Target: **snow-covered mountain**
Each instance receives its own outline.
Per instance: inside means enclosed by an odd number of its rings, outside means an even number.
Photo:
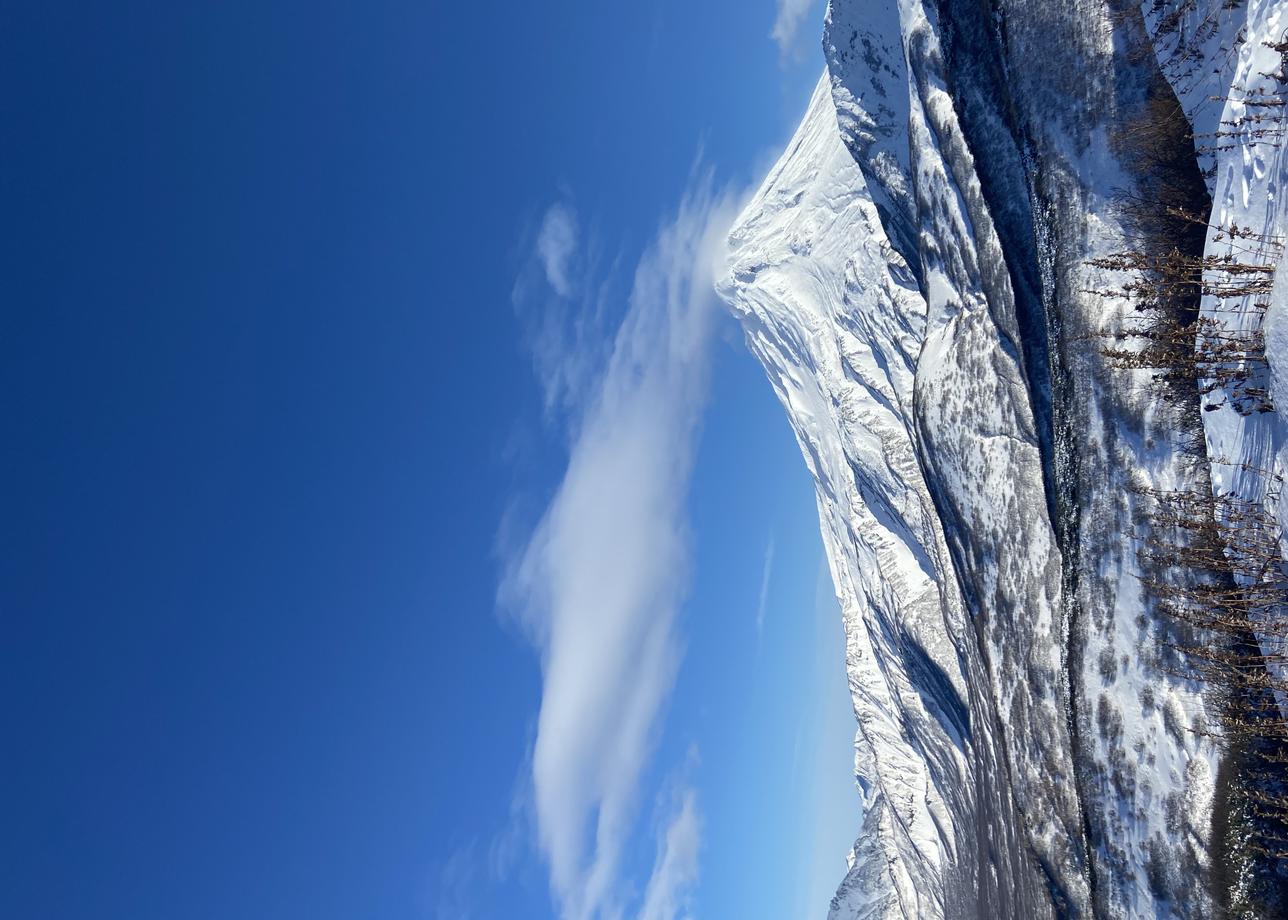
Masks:
[[[1219,132],[1241,103],[1211,99],[1260,82],[1273,90],[1286,9],[1274,0],[1146,0],[1143,7],[1083,0],[831,0],[822,39],[827,65],[796,136],[732,229],[730,271],[720,286],[788,414],[816,485],[820,523],[844,620],[848,672],[856,717],[856,776],[866,815],[831,909],[832,918],[1211,917],[1229,900],[1212,826],[1222,795],[1222,751],[1213,741],[1218,703],[1168,655],[1169,630],[1145,592],[1139,559],[1143,490],[1234,490],[1263,501],[1288,463],[1279,413],[1204,412],[1209,456],[1193,448],[1151,391],[1148,371],[1109,368],[1097,337],[1130,326],[1134,310],[1103,261],[1135,231],[1131,202],[1173,196],[1223,222],[1251,223],[1266,235],[1284,232],[1282,147],[1240,136],[1195,153],[1187,126],[1165,125],[1149,137],[1185,154],[1164,164],[1139,154],[1139,128],[1168,100],[1185,111],[1198,137]],[[1284,281],[1265,320],[1270,341],[1288,346],[1288,286]],[[1241,323],[1260,322],[1257,311],[1235,304]],[[1288,350],[1281,350],[1272,374],[1288,374]],[[1202,231],[1177,245],[1206,245]]]

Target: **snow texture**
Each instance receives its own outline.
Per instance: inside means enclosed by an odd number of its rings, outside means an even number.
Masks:
[[[1123,327],[1132,306],[1110,295],[1116,279],[1088,263],[1117,249],[1128,232],[1122,200],[1148,193],[1151,177],[1118,143],[1151,101],[1172,92],[1200,137],[1238,115],[1237,103],[1207,98],[1273,78],[1283,9],[1272,0],[1233,9],[1223,0],[1148,0],[1145,6],[1044,0],[832,0],[822,38],[827,65],[796,135],[730,233],[731,263],[721,288],[787,413],[816,486],[820,523],[846,630],[846,660],[856,718],[856,778],[865,817],[831,910],[831,918],[1209,917],[1215,909],[1204,883],[1219,754],[1203,732],[1212,718],[1201,688],[1164,660],[1161,623],[1141,589],[1139,488],[1207,488],[1209,467],[1188,455],[1149,394],[1148,373],[1107,369],[1093,337]],[[1283,233],[1281,147],[1243,143],[1197,156],[1190,180],[1197,198],[1213,198],[1214,218]],[[1212,458],[1211,486],[1265,497],[1288,463],[1279,413],[1245,416],[1226,409],[1204,413]],[[1276,400],[1288,406],[1288,287],[1278,283],[1265,321]],[[1264,471],[1232,475],[1239,462]],[[1241,322],[1261,321],[1249,304]]]

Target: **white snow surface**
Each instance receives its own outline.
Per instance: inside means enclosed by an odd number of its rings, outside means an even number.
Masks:
[[[745,325],[748,344],[765,366],[790,419],[809,468],[815,478],[822,532],[846,628],[846,661],[858,722],[856,764],[865,813],[863,830],[851,856],[851,872],[832,912],[844,917],[943,916],[943,873],[958,841],[944,832],[955,825],[943,802],[947,791],[932,778],[926,750],[932,746],[944,772],[961,786],[967,765],[950,732],[951,722],[929,711],[902,661],[903,631],[922,637],[925,657],[942,671],[952,692],[964,698],[967,680],[956,662],[950,637],[963,629],[961,605],[955,594],[945,548],[905,423],[911,412],[913,364],[924,332],[925,307],[886,241],[860,170],[840,139],[827,76],[820,80],[798,134],[732,232],[732,269],[724,293]],[[850,309],[864,303],[880,304],[880,309]]]
[[[1264,332],[1269,375],[1266,381],[1275,411],[1240,414],[1224,392],[1207,399],[1214,409],[1203,412],[1214,492],[1261,503],[1279,520],[1281,543],[1288,530],[1288,502],[1283,501],[1283,483],[1288,470],[1288,360],[1288,270],[1282,260],[1283,245],[1288,235],[1288,216],[1283,189],[1288,180],[1283,116],[1277,116],[1279,135],[1256,136],[1257,124],[1240,123],[1245,115],[1274,115],[1276,110],[1247,104],[1248,100],[1282,99],[1286,86],[1274,75],[1288,70],[1288,60],[1268,45],[1288,38],[1288,8],[1273,0],[1251,0],[1238,10],[1239,37],[1234,46],[1231,82],[1220,106],[1220,122],[1234,136],[1223,138],[1214,156],[1212,228],[1227,228],[1234,224],[1256,234],[1256,238],[1234,237],[1227,233],[1209,233],[1205,254],[1213,258],[1277,265],[1271,294],[1231,300],[1205,296],[1202,311],[1236,329]]]
[[[816,483],[822,532],[845,623],[847,669],[858,722],[855,770],[864,805],[864,824],[830,914],[835,917],[1050,916],[1039,871],[1026,850],[1021,818],[1006,785],[990,688],[938,517],[917,458],[912,427],[915,373],[926,334],[926,306],[905,263],[886,238],[861,171],[839,137],[827,76],[820,81],[798,134],[730,235],[734,253],[723,292],[744,323],[749,345],[765,366],[788,415]],[[1035,452],[1000,435],[982,442],[989,453]],[[1046,723],[1057,732],[1063,720],[1051,711]],[[981,424],[1000,427],[998,418],[982,417]]]
[[[1242,416],[1219,396],[1208,401],[1222,404],[1221,408],[1203,413],[1210,455],[1213,459],[1213,487],[1218,493],[1233,492],[1251,500],[1269,500],[1277,507],[1280,479],[1288,468],[1288,443],[1282,409],[1288,407],[1288,280],[1281,262],[1275,283],[1264,317],[1267,356],[1271,372],[1270,388],[1273,401],[1280,411]],[[1245,136],[1228,142],[1217,152],[1211,224],[1217,228],[1237,224],[1263,236],[1284,239],[1288,223],[1281,189],[1288,180],[1288,164],[1283,151],[1284,137],[1259,140],[1246,135],[1252,128],[1244,127]],[[1269,75],[1286,64],[1266,43],[1277,41],[1288,27],[1288,9],[1273,0],[1251,0],[1243,12],[1247,20],[1240,23],[1243,40],[1238,43],[1232,85],[1243,90],[1230,93],[1221,110],[1221,121],[1233,122],[1252,110],[1243,103],[1243,96],[1276,90],[1276,81]],[[1267,242],[1210,234],[1206,254],[1218,257],[1230,256],[1240,261],[1277,261],[1280,257]],[[1221,301],[1209,296],[1204,299],[1204,312],[1240,329],[1257,329],[1264,321],[1253,297]]]
[[[1115,282],[1087,261],[1120,248],[1125,228],[1114,198],[1143,180],[1111,153],[1109,140],[1161,84],[1171,86],[1199,132],[1232,116],[1205,96],[1274,69],[1261,42],[1281,33],[1281,3],[1252,0],[1244,14],[1215,0],[1209,17],[1191,1],[1152,3],[1139,16],[1093,3],[998,0],[993,18],[965,0],[832,0],[822,42],[828,64],[794,139],[731,230],[731,266],[721,288],[786,410],[816,485],[820,525],[844,619],[847,666],[856,718],[856,778],[865,818],[831,909],[830,918],[1208,917],[1214,908],[1199,878],[1207,867],[1217,754],[1202,732],[1210,716],[1201,688],[1176,676],[1158,653],[1160,625],[1142,594],[1137,557],[1140,510],[1132,487],[1185,488],[1208,482],[1205,466],[1186,458],[1148,394],[1147,373],[1107,369],[1091,337],[1124,324],[1130,304],[1093,293]],[[1280,147],[1244,147],[1210,156],[1215,204],[1256,228],[1282,228]],[[1231,484],[1213,467],[1213,486],[1271,493],[1288,460],[1279,413],[1244,418],[1225,410],[1205,414],[1211,452],[1270,472]],[[1288,406],[1288,288],[1279,284],[1266,320],[1277,401]],[[1241,28],[1245,37],[1236,56],[1218,50]],[[1211,56],[1211,72],[1191,66],[1194,49]]]
[[[1223,99],[1232,85],[1234,68],[1239,58],[1239,35],[1248,20],[1244,2],[1232,3],[1228,0],[1144,0],[1141,5],[1158,61],[1193,127],[1200,165],[1209,174],[1216,165],[1217,151],[1210,149],[1229,142],[1218,139],[1224,106]],[[1208,176],[1209,193],[1213,190],[1213,176]]]

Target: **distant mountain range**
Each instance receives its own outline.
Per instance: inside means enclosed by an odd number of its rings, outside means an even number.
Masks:
[[[1146,0],[1143,6],[1083,0],[831,0],[823,38],[827,66],[795,137],[730,232],[731,262],[720,288],[788,414],[816,486],[820,523],[845,624],[856,732],[856,776],[865,816],[829,914],[833,918],[1181,918],[1285,916],[1284,764],[1284,657],[1281,486],[1288,432],[1275,397],[1288,407],[1288,281],[1281,267],[1288,6],[1273,0]]]

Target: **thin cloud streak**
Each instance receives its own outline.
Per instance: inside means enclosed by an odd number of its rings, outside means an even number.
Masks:
[[[814,5],[814,0],[778,0],[776,20],[770,34],[772,39],[778,44],[782,54],[787,55],[792,51],[798,32],[806,17],[811,11]]]
[[[723,262],[724,238],[738,204],[731,195],[715,193],[709,176],[695,179],[672,220],[663,226],[638,265],[625,316],[602,374],[574,428],[568,466],[562,482],[525,548],[510,564],[501,599],[515,611],[537,643],[543,662],[542,699],[533,753],[532,776],[538,842],[548,864],[552,891],[564,920],[624,916],[636,888],[622,879],[622,854],[634,828],[642,778],[658,734],[661,711],[673,687],[683,648],[676,621],[687,583],[689,558],[686,504],[695,441],[705,402],[711,332],[717,310],[712,283]],[[697,835],[696,812],[680,810],[671,860],[661,862],[644,898],[654,917],[662,918],[698,870],[687,849]]]
[[[761,583],[755,622],[758,641],[762,637],[767,607],[769,590],[775,551],[775,539],[771,536],[766,548],[763,565]]]
[[[608,268],[602,281],[594,280],[603,267],[604,255],[594,232],[583,232],[578,214],[568,202],[559,201],[548,207],[535,234],[527,237],[524,244],[525,260],[513,287],[511,298],[543,396],[543,404],[548,420],[559,414],[566,418],[584,411],[586,400],[608,360],[611,343],[604,331],[610,304],[615,292],[616,260]]]
[[[578,228],[575,215],[571,208],[561,203],[556,203],[550,207],[546,213],[536,240],[536,248],[549,285],[561,297],[570,297],[573,292],[573,284],[570,275],[570,262],[577,248],[578,238]]]
[[[699,854],[701,843],[701,824],[698,814],[695,792],[690,788],[683,793],[680,807],[671,820],[660,840],[657,860],[647,887],[639,920],[672,920],[681,915],[688,915],[689,895],[698,877]]]

